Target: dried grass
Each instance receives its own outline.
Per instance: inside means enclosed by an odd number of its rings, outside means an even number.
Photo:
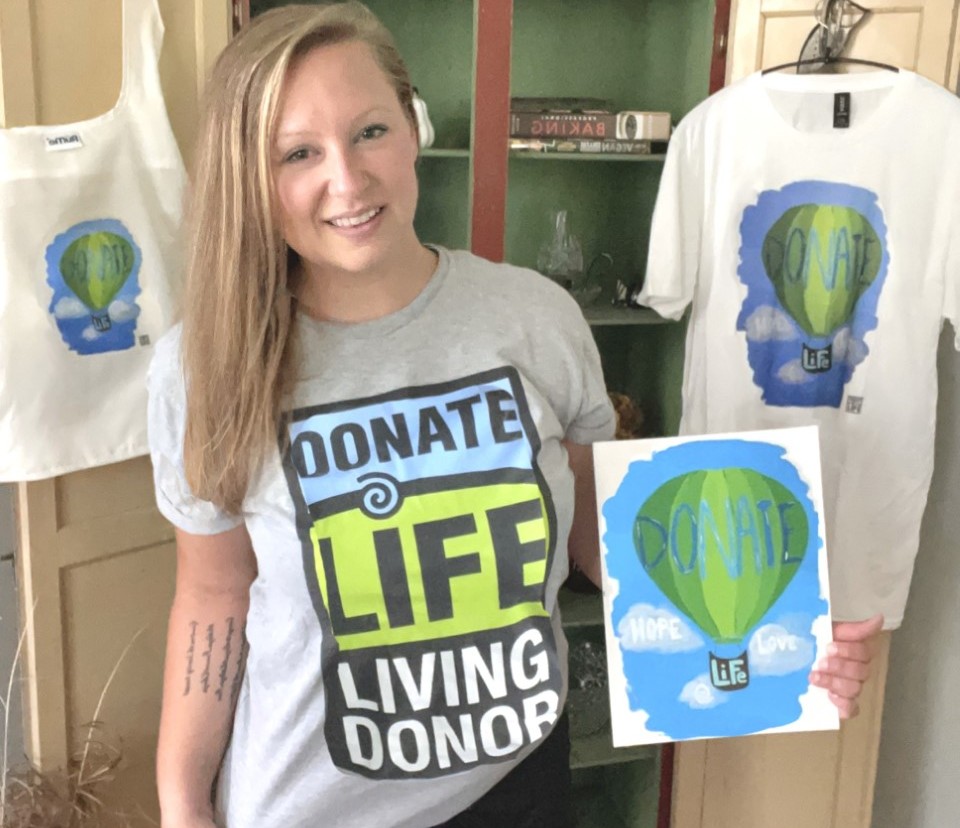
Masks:
[[[116,772],[122,758],[122,749],[106,740],[104,724],[99,719],[105,698],[122,662],[145,628],[141,628],[133,637],[116,661],[99,697],[92,721],[82,726],[85,733],[81,748],[71,757],[68,770],[42,771],[28,763],[14,768],[10,767],[8,745],[10,702],[15,686],[15,676],[21,656],[25,633],[20,634],[5,694],[0,700],[3,711],[4,737],[0,759],[0,828],[130,828],[134,823],[130,815],[110,808],[104,803],[103,792],[116,778]],[[141,812],[136,823],[154,822]]]
[[[31,766],[15,770],[8,775],[6,788],[3,792],[3,815],[2,828],[103,828],[113,826],[125,828],[132,823],[123,815],[109,812],[102,799],[102,789],[115,779],[115,772],[122,755],[121,750],[99,742],[92,744],[88,741],[84,745],[87,763],[85,776],[81,777],[79,771],[44,773]]]

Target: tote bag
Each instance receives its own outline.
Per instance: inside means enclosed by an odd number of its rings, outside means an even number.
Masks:
[[[154,342],[171,325],[180,267],[179,223],[185,173],[164,105],[157,66],[163,30],[157,0],[122,0],[123,80],[115,108],[89,120],[55,127],[33,126],[0,130],[0,481],[29,481],[147,454],[145,377]]]

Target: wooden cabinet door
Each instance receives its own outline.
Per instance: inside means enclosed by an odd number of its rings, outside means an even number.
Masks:
[[[892,64],[915,71],[949,88],[956,88],[959,60],[955,19],[957,0],[864,0],[860,3],[874,12],[852,35],[846,54]],[[737,80],[758,69],[796,60],[807,36],[815,24],[813,11],[817,0],[735,0],[728,52],[727,81]]]
[[[105,738],[123,751],[118,778],[103,789],[108,808],[128,811],[133,824],[145,824],[143,814],[157,820],[154,766],[166,621],[174,584],[173,531],[155,509],[148,457],[18,486],[19,547],[17,557],[22,623],[26,636],[23,658],[24,742],[29,758],[42,769],[64,768],[81,746],[103,690],[122,652],[141,629],[104,697],[98,718],[105,724]],[[75,122],[107,111],[116,103],[121,77],[121,0],[2,0],[0,7],[0,115],[6,127]],[[170,120],[186,158],[196,129],[197,94],[208,66],[230,36],[231,0],[159,0],[166,31],[160,68]]]

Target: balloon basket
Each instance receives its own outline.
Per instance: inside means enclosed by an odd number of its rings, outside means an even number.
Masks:
[[[108,314],[105,313],[101,315],[92,315],[92,319],[95,330],[102,332],[110,330],[112,324]]]
[[[749,684],[749,671],[748,654],[745,649],[739,656],[732,658],[722,658],[711,652],[709,656],[710,660],[710,675],[711,683],[716,689],[724,691],[732,691],[745,689]]]
[[[828,372],[832,367],[833,363],[832,350],[832,344],[828,344],[825,348],[813,348],[803,343],[802,350],[802,367],[806,372],[815,374]]]

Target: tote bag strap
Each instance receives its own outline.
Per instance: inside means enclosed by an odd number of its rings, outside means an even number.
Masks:
[[[164,27],[157,0],[123,0],[122,9],[123,64],[122,68],[121,107],[129,105],[140,109],[161,106],[163,101],[158,64],[163,37]]]

